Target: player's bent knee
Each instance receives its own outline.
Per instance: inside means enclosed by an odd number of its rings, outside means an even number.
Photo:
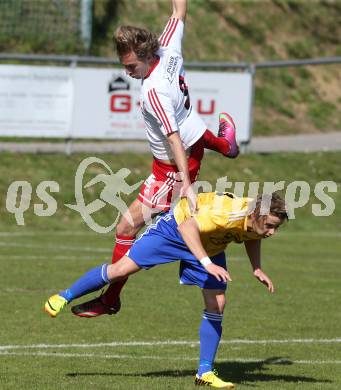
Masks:
[[[123,217],[122,217],[117,226],[116,227],[116,235],[127,236],[136,236],[140,229],[145,225],[144,221],[140,222],[135,222],[134,225],[133,225]]]
[[[128,276],[137,272],[141,269],[135,262],[128,257],[124,255],[118,262],[108,265],[107,272],[107,276],[109,281],[112,282],[123,280],[127,278]]]
[[[116,235],[128,236],[132,236],[136,235],[136,230],[138,231],[136,227],[130,224],[123,216],[116,227]]]
[[[113,281],[117,281],[126,278],[128,275],[125,269],[117,262],[118,263],[111,264],[108,266],[107,271],[107,275],[110,282]]]

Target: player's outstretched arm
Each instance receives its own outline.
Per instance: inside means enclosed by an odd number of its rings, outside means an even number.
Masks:
[[[187,219],[178,226],[178,230],[187,246],[192,253],[204,267],[208,273],[214,276],[217,280],[226,282],[232,280],[228,272],[224,268],[217,265],[212,262],[208,256],[206,251],[203,246],[200,238],[200,234],[199,227],[197,223],[193,217]]]
[[[173,12],[172,17],[175,18],[180,19],[184,22],[186,17],[187,7],[187,0],[172,0]]]
[[[262,271],[261,266],[261,240],[250,240],[244,242],[245,247],[253,269],[253,273],[256,278],[268,288],[269,292],[274,293],[274,287],[272,282],[270,278]]]
[[[178,170],[182,173],[182,187],[180,193],[180,197],[187,197],[192,212],[196,211],[196,195],[193,190],[191,183],[189,172],[187,157],[179,134],[177,131],[172,133],[168,137],[168,142],[172,151]]]

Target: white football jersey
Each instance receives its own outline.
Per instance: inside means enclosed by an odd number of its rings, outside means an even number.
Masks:
[[[173,155],[167,140],[167,135],[178,131],[185,150],[195,143],[203,134],[207,128],[204,122],[192,106],[190,101],[190,97],[183,67],[183,60],[181,48],[184,29],[184,24],[181,19],[171,18],[168,22],[164,30],[159,39],[160,43],[160,48],[157,53],[159,59],[151,69],[142,81],[140,104],[146,127],[147,138],[150,144],[151,150],[154,157],[161,160],[172,159]]]

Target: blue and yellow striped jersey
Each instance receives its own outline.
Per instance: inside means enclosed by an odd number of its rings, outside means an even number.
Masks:
[[[202,193],[197,196],[197,211],[191,215],[186,198],[180,200],[173,210],[176,221],[178,225],[192,216],[198,224],[202,243],[209,256],[213,256],[225,250],[226,246],[232,242],[240,243],[249,240],[262,238],[255,233],[247,231],[247,221],[251,203],[254,200],[250,198],[239,198],[230,193],[218,193],[213,192],[209,193]]]

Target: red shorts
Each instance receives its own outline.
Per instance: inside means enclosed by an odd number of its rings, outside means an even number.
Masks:
[[[166,211],[170,209],[172,203],[178,198],[182,184],[180,175],[176,165],[163,164],[162,160],[154,159],[152,169],[152,173],[142,184],[138,198],[141,202],[150,208],[155,209],[156,212]],[[201,163],[204,153],[204,142],[202,136],[195,144],[191,146],[191,152],[188,158],[188,165],[191,183],[195,182],[199,173]]]

